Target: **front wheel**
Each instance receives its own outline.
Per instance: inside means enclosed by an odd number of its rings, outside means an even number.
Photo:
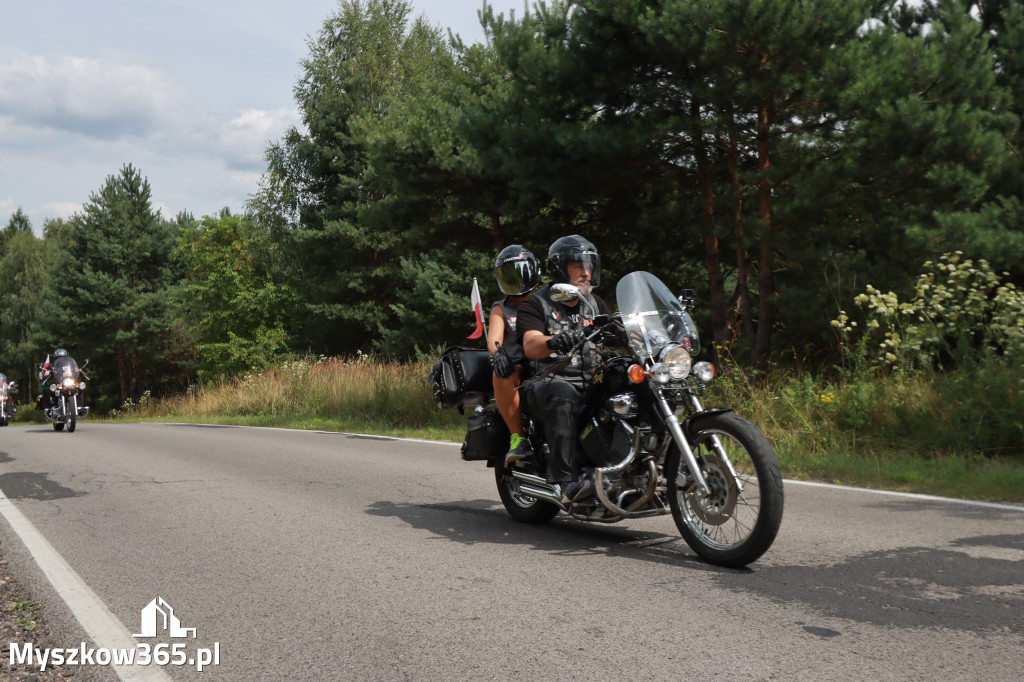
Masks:
[[[688,430],[691,445],[705,479],[711,489],[711,496],[704,496],[689,477],[686,463],[677,447],[673,446],[666,463],[670,509],[676,524],[688,545],[702,558],[714,564],[730,567],[742,567],[756,560],[768,550],[778,533],[783,513],[783,492],[780,468],[774,452],[764,435],[750,422],[731,412],[696,417]],[[728,462],[736,474],[733,478]]]
[[[500,462],[496,462],[494,469],[499,496],[504,506],[512,518],[520,522],[532,524],[541,524],[549,521],[558,514],[560,508],[549,502],[543,501],[521,493],[514,488],[514,481],[507,467]]]
[[[76,429],[77,415],[77,400],[75,395],[71,395],[68,399],[71,405],[65,404],[69,408],[66,413],[66,419],[69,433],[73,433]]]

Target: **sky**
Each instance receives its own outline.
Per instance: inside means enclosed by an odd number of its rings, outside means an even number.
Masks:
[[[169,219],[186,210],[198,217],[215,214],[225,207],[239,214],[265,169],[264,152],[290,126],[299,122],[292,91],[300,72],[299,62],[308,55],[308,41],[339,6],[339,0],[50,0],[32,2],[0,1],[0,229],[20,207],[40,235],[45,219],[73,216],[123,166],[130,163],[150,182],[153,205]],[[430,24],[454,31],[468,44],[484,40],[477,14],[485,0],[411,0],[414,16],[424,15]],[[488,0],[496,14],[523,16],[524,0]]]

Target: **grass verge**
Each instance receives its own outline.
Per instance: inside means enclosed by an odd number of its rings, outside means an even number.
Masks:
[[[736,372],[715,382],[704,399],[707,406],[729,406],[762,429],[777,452],[784,477],[960,498],[1024,504],[1024,391],[1019,370],[950,376],[878,377],[836,383],[816,380],[807,375],[751,376]],[[185,395],[164,399],[143,398],[138,404],[129,404],[113,419],[136,421],[178,421],[353,432],[458,442],[464,437],[465,418],[454,410],[438,410],[434,404],[425,380],[431,366],[425,363],[385,363],[370,357],[293,362],[259,374],[194,387]]]

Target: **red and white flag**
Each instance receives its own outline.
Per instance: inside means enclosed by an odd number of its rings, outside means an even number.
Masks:
[[[48,369],[50,364],[50,355],[48,354],[42,369]]]
[[[476,328],[474,332],[466,338],[470,339],[476,339],[484,336],[486,343],[486,332],[484,324],[482,304],[476,278],[474,278],[471,296],[471,301],[476,319]]]

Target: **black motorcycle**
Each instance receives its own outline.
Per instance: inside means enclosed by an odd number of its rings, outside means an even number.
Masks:
[[[466,460],[484,460],[494,468],[500,501],[515,520],[540,524],[563,512],[581,520],[609,523],[670,513],[687,544],[703,559],[718,565],[740,568],[758,559],[773,544],[783,516],[783,486],[779,465],[770,443],[753,424],[726,408],[705,409],[700,397],[717,372],[710,362],[692,362],[700,350],[699,337],[689,312],[693,302],[692,291],[677,299],[654,274],[634,271],[619,282],[616,292],[619,313],[597,317],[588,341],[611,335],[626,341],[622,351],[604,349],[601,366],[585,388],[577,417],[579,446],[591,464],[595,494],[563,505],[559,491],[545,480],[548,450],[539,416],[524,415],[524,427],[535,454],[526,460],[505,465],[510,435],[494,405],[489,358],[486,350],[449,348],[429,376],[438,406],[471,410],[461,456]],[[552,299],[586,301],[577,286],[559,284],[552,286]],[[523,382],[544,381],[554,367]]]
[[[66,427],[70,434],[76,430],[77,421],[88,416],[89,408],[84,405],[84,392],[88,378],[83,370],[89,361],[85,361],[80,369],[74,359],[67,357],[61,357],[56,359],[51,367],[47,368],[40,364],[40,371],[47,370],[51,373],[43,387],[43,393],[39,398],[39,402],[47,419],[51,421],[54,430],[60,432]]]
[[[7,383],[7,378],[4,374],[0,374],[0,427],[8,425],[10,420],[17,413],[14,397],[18,392],[18,388],[15,382]]]

